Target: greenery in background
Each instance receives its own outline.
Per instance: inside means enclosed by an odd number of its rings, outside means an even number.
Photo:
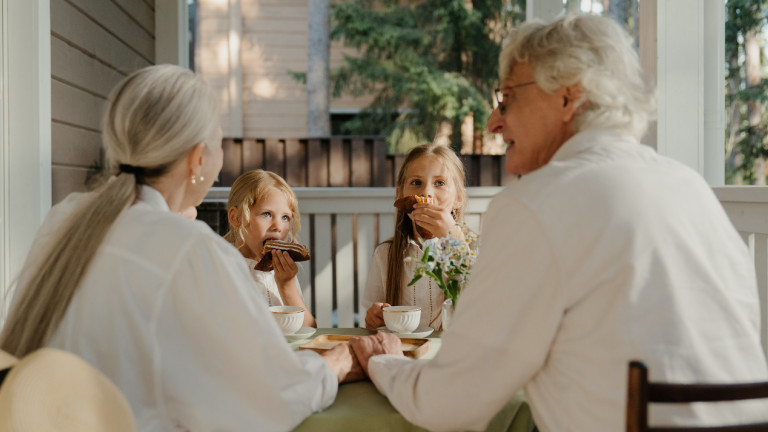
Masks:
[[[343,126],[345,133],[356,135],[386,135],[390,146],[390,152],[401,153],[416,145],[433,140],[442,123],[452,125],[451,144],[457,152],[461,148],[460,130],[463,119],[473,113],[475,131],[483,128],[490,113],[492,90],[497,84],[498,57],[504,33],[511,25],[523,21],[525,0],[428,0],[406,3],[396,0],[361,0],[333,4],[331,37],[336,40],[343,39],[345,46],[358,49],[360,56],[345,56],[345,65],[332,71],[332,93],[336,98],[343,92],[356,96],[374,95],[373,103]]]
[[[764,53],[766,41],[759,38],[760,31],[768,25],[768,0],[728,0],[726,4],[725,45],[725,57],[727,65],[726,84],[726,111],[727,115],[726,138],[726,184],[764,184],[768,170],[766,164],[768,157],[768,141],[766,131],[768,116],[763,108],[768,98],[768,82],[766,78]],[[760,49],[757,56],[748,54],[745,47],[749,40],[760,45]]]

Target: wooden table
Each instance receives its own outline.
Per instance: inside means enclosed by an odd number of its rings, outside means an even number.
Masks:
[[[373,432],[400,431],[409,432],[426,430],[409,422],[393,408],[385,396],[381,395],[370,380],[340,385],[335,401],[330,407],[307,418],[294,431],[304,432],[367,431]],[[521,391],[492,420],[486,431],[491,432],[529,432],[533,430],[533,422],[530,410]],[[311,338],[289,343],[295,349],[319,335],[326,334],[358,335],[363,336],[374,333],[362,328],[320,328]],[[439,331],[427,337],[430,341],[430,349],[421,359],[430,359],[436,354],[440,347]]]

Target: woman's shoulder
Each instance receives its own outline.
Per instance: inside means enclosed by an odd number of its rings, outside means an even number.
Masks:
[[[153,211],[137,206],[133,206],[119,223],[119,229],[115,230],[113,239],[117,244],[121,244],[130,249],[138,248],[143,249],[174,250],[174,255],[189,253],[196,255],[201,254],[207,254],[211,258],[233,259],[238,256],[241,261],[242,257],[239,251],[203,221],[190,219],[169,211]]]

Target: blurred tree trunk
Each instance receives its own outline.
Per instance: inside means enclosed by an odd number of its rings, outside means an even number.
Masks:
[[[763,133],[762,132],[762,109],[760,100],[753,97],[746,101],[747,113],[746,112],[748,133],[750,137],[750,145],[761,150],[760,155],[755,162],[755,184],[766,185],[766,168],[765,151],[762,144]],[[747,88],[755,88],[759,86],[761,82],[760,69],[761,71],[760,48],[757,35],[757,29],[752,28],[744,34],[745,68],[745,78]]]
[[[306,83],[307,87],[307,132],[309,137],[326,137],[331,135],[330,118],[330,91],[329,68],[330,36],[330,0],[308,0],[308,46]]]

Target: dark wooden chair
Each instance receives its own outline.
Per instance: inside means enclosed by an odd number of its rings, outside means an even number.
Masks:
[[[681,426],[671,427],[648,427],[648,403],[681,403],[733,401],[764,398],[768,398],[768,382],[762,382],[731,384],[678,384],[655,382],[648,382],[648,369],[641,361],[630,361],[629,370],[626,432],[693,432],[697,431],[716,432],[768,432],[768,422],[726,426],[688,427]],[[768,401],[766,401],[766,410],[768,413]]]

